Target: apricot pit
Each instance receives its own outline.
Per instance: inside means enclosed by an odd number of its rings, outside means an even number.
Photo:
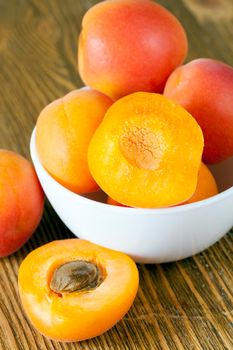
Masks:
[[[88,290],[96,288],[101,282],[103,278],[99,268],[93,263],[87,261],[78,260],[74,261],[67,262],[58,267],[57,268],[54,273],[51,280],[50,285],[51,290],[57,293],[70,293],[75,291]]]

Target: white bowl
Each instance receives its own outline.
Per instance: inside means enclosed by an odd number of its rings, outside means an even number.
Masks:
[[[99,193],[92,194],[88,198],[69,191],[53,179],[43,167],[38,158],[35,145],[35,130],[32,134],[30,146],[31,156],[39,179],[46,195],[57,214],[65,224],[76,236],[106,247],[124,252],[131,256],[136,262],[153,263],[169,262],[182,259],[195,254],[207,248],[221,238],[233,225],[233,158],[211,168],[217,180],[221,193],[209,199],[190,204],[170,208],[158,209],[151,209],[131,208],[114,206],[103,203],[103,194]]]

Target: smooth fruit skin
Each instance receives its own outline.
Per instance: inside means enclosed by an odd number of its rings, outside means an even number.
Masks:
[[[233,68],[221,62],[211,59],[198,59],[192,61],[187,64],[176,69],[169,78],[165,86],[164,95],[170,98],[181,105],[191,113],[201,127],[204,135],[205,144],[203,156],[203,161],[207,163],[216,163],[233,156],[233,100],[232,96],[233,88]]]
[[[144,92],[139,92],[127,96],[115,102],[109,109],[104,119],[94,134],[90,143],[88,151],[88,160],[89,168],[96,181],[104,192],[116,201],[128,206],[147,208],[154,208],[165,207],[179,204],[190,198],[194,193],[197,183],[197,179],[203,148],[203,138],[202,131],[193,117],[184,109],[162,95]]]
[[[199,169],[197,186],[195,191],[193,195],[189,200],[182,204],[187,204],[192,203],[209,198],[217,194],[218,194],[218,188],[214,177],[211,172],[208,168],[204,163],[201,163],[200,169]]]
[[[94,132],[102,120],[105,113],[112,103],[110,98],[101,93],[91,89],[79,89],[71,92],[62,98],[51,103],[42,110],[37,121],[36,128],[36,146],[39,157],[42,164],[49,173],[60,183],[67,188],[77,193],[86,193],[98,190],[98,186],[91,175],[88,168],[87,161],[87,151],[90,140]]]
[[[1,149],[0,152],[0,257],[8,256],[20,248],[30,237],[37,227],[42,216],[44,205],[44,195],[41,187],[33,167],[30,162],[18,154],[7,150]]]
[[[125,207],[125,205],[120,203],[108,196],[107,199],[106,203],[110,205],[120,206]]]
[[[115,99],[137,91],[162,92],[166,81],[171,72],[185,60],[188,45],[185,32],[181,24],[176,17],[160,5],[148,0],[110,0],[101,2],[92,8],[85,14],[82,24],[82,30],[79,38],[78,57],[78,67],[81,78],[87,85],[98,90]]]
[[[87,241],[76,239],[70,239],[66,240],[54,241],[38,248],[30,253],[21,264],[18,278],[19,292],[24,309],[28,317],[36,329],[46,336],[55,340],[64,341],[78,341],[91,338],[100,335],[109,329],[119,321],[127,312],[131,306],[137,293],[139,280],[138,272],[135,262],[125,254],[101,247]],[[57,266],[73,260],[82,260],[94,262],[100,264],[105,271],[105,279],[97,288],[86,292],[74,292],[60,296],[54,292],[49,287],[49,283],[52,275]]]

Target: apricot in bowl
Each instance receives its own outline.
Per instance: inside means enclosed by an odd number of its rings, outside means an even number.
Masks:
[[[209,198],[217,194],[218,192],[218,188],[215,180],[211,172],[208,168],[204,163],[202,163],[199,170],[198,174],[198,178],[196,190],[195,191],[191,198],[190,198],[185,202],[180,205],[183,205],[195,202]],[[124,206],[124,204],[120,203],[108,196],[106,202],[107,204],[111,205]]]
[[[148,92],[137,92],[122,98],[117,101],[108,109],[102,122],[96,130],[90,142],[88,152],[88,163],[91,174],[102,190],[115,200],[123,204],[134,207],[153,208],[166,207],[179,204],[189,199],[193,194],[197,185],[198,171],[200,166],[203,148],[203,137],[201,129],[196,121],[186,110],[162,95]]]
[[[69,189],[77,193],[83,193],[92,192],[98,190],[98,186],[89,171],[87,163],[87,151],[90,140],[95,130],[103,118],[105,113],[112,103],[111,99],[100,92],[87,88],[82,88],[70,92],[66,95],[52,102],[41,111],[37,121],[37,127],[36,140],[39,157],[43,165],[54,178]]]
[[[145,0],[112,0],[108,1],[103,1],[90,8],[85,15],[82,22],[82,28],[79,39],[78,50],[78,66],[80,75],[85,84],[106,94],[114,99],[117,99],[137,91],[144,91],[161,93],[168,77],[174,69],[182,63],[186,57],[188,44],[186,35],[183,26],[175,16],[166,9],[153,1]]]
[[[204,58],[197,59],[177,68],[170,76],[166,83],[164,91],[164,95],[173,100],[182,106],[193,115],[202,129],[204,135],[205,143],[203,158],[204,162],[214,164],[233,156],[233,100],[232,96],[233,88],[233,68],[225,63],[213,59]]]
[[[158,209],[146,209],[114,206],[106,204],[106,199],[100,191],[87,197],[72,192],[56,181],[45,169],[40,162],[36,148],[34,131],[32,135],[30,144],[31,156],[39,179],[48,199],[61,219],[72,232],[79,237],[109,248],[127,253],[137,262],[152,263],[157,263],[174,261],[191,256],[205,249],[214,243],[230,230],[233,224],[233,157],[223,162],[212,166],[211,170],[217,182],[220,193],[207,199],[193,203],[174,207]]]

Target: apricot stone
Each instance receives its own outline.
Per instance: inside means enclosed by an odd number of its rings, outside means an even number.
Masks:
[[[233,156],[233,68],[221,62],[211,59],[198,59],[176,69],[169,78],[165,86],[164,95],[170,98],[182,106],[193,115],[202,129],[204,136],[205,145],[204,149],[203,158],[204,162],[209,163],[217,163],[229,157]]]
[[[21,156],[13,152],[1,149],[0,152],[0,258],[11,254],[20,248],[30,237],[35,230],[39,223],[43,212],[44,200],[44,195],[33,167],[30,162]]]
[[[171,72],[184,61],[187,51],[187,40],[185,32],[181,24],[176,17],[167,10],[155,2],[147,0],[110,0],[101,2],[93,7],[85,14],[82,24],[82,30],[79,38],[78,61],[79,72],[84,82],[89,86],[98,90],[115,99],[139,91],[155,92],[162,93],[166,81]]]

